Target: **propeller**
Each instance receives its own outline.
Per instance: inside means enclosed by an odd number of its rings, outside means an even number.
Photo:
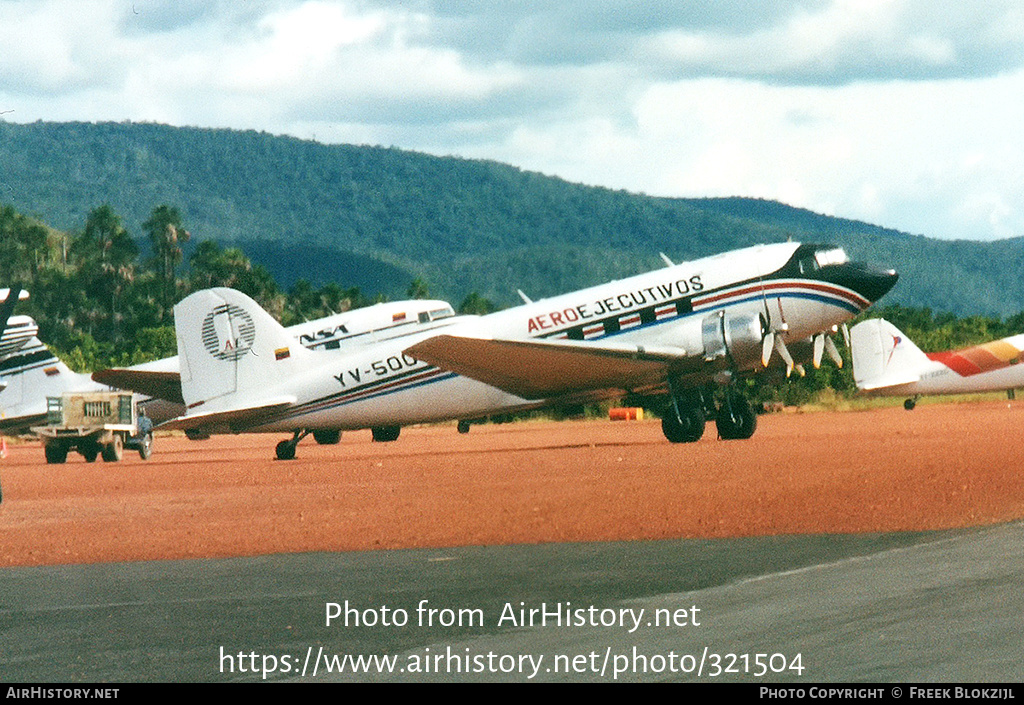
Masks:
[[[763,338],[762,347],[762,363],[764,367],[768,367],[773,351],[777,351],[780,357],[786,364],[786,374],[788,378],[791,375],[792,371],[797,368],[791,355],[788,350],[782,337],[779,333],[784,332],[784,330],[777,331],[768,331]],[[803,374],[801,366],[799,371]]]
[[[828,352],[829,356],[840,369],[843,364],[843,360],[831,337],[823,332],[814,337],[813,342],[813,362],[815,369],[820,368],[821,360],[824,352]]]

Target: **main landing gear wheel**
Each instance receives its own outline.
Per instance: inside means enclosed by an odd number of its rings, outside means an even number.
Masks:
[[[672,443],[697,442],[704,434],[706,420],[702,408],[696,405],[673,402],[669,406],[662,420],[662,429],[665,436]]]
[[[400,426],[386,426],[384,427],[375,427],[371,429],[372,433],[372,437],[375,442],[391,442],[397,440],[400,434],[401,428]]]
[[[341,439],[341,431],[334,429],[324,429],[311,432],[317,444],[322,445],[334,445],[339,443]]]
[[[750,438],[756,430],[757,418],[748,400],[744,397],[737,394],[729,394],[716,413],[716,424],[719,437],[725,440]]]

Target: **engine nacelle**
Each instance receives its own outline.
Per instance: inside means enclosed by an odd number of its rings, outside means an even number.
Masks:
[[[761,361],[763,340],[768,329],[763,315],[754,314],[731,315],[721,310],[702,319],[702,338],[705,359],[709,361],[721,358],[727,358],[734,369],[749,369]]]

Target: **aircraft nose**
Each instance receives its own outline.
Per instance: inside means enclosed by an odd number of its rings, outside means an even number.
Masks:
[[[898,273],[893,269],[887,269],[860,262],[842,264],[833,281],[854,291],[873,303],[879,299],[895,285],[899,277]]]

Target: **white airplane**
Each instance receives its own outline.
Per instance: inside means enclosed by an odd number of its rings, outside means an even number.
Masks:
[[[114,368],[97,372],[92,375],[75,373],[56,357],[35,335],[37,327],[32,318],[24,316],[31,324],[32,335],[15,353],[0,359],[0,379],[8,385],[0,388],[0,433],[14,435],[26,432],[30,427],[45,422],[47,397],[58,396],[65,392],[80,392],[116,388],[133,390],[146,397],[141,404],[154,423],[170,419],[184,413],[177,356],[126,368]],[[381,340],[389,334],[414,327],[423,328],[433,321],[456,316],[450,304],[437,300],[415,300],[383,303],[330,316],[290,327],[287,334],[301,345],[313,350],[331,350],[363,340]],[[326,432],[317,434],[317,440],[324,443],[337,442],[337,436]]]
[[[28,292],[16,287],[13,291],[8,288],[0,289],[0,360],[4,359],[26,345],[30,339],[36,335],[38,327],[30,316],[13,316],[13,309],[17,302],[29,298]]]
[[[694,442],[702,436],[707,418],[714,418],[721,438],[748,438],[756,428],[756,415],[732,382],[765,369],[776,351],[790,372],[795,365],[787,346],[798,341],[813,340],[813,360],[818,364],[824,351],[839,357],[828,335],[887,292],[897,281],[897,273],[850,262],[841,248],[784,243],[752,247],[682,264],[483,316],[445,319],[429,330],[408,332],[380,342],[317,354],[296,346],[286,330],[247,296],[224,287],[196,292],[174,307],[185,415],[164,425],[196,433],[291,432],[294,436],[277,444],[277,458],[293,459],[297,443],[310,431],[373,428],[379,441],[396,438],[402,425],[451,419],[462,420],[561,403],[577,403],[621,393],[669,393],[662,426],[670,442]]]
[[[904,407],[911,411],[922,394],[953,394],[1009,390],[1024,386],[1024,349],[1024,335],[1018,335],[955,351],[924,353],[901,331],[884,319],[869,319],[854,326],[850,329],[854,380],[859,390],[872,395],[893,396],[907,396]]]
[[[34,334],[14,352],[0,359],[0,435],[16,435],[27,432],[31,426],[45,422],[48,396],[60,396],[64,391],[87,391],[106,388],[93,382],[88,375],[75,373],[54,355]],[[32,331],[37,329],[35,322],[30,318]]]
[[[47,395],[60,394],[68,388],[95,386],[87,376],[74,373],[56,358],[37,338],[38,326],[32,317],[11,315],[16,301],[28,299],[28,292],[15,287],[14,289],[0,289],[0,328],[3,332],[0,336],[0,434],[14,434],[26,432],[30,426],[45,419]]]
[[[451,318],[457,314],[447,301],[424,299],[377,303],[371,306],[351,310],[291,326],[286,331],[304,347],[313,351],[336,350],[358,344],[374,343],[408,330],[429,328],[436,321]],[[162,403],[159,420],[167,420],[184,412],[180,377],[179,356],[167,358],[126,368],[112,368],[93,372],[92,379],[115,388],[132,390],[151,397],[149,404]],[[318,443],[327,444],[337,443],[341,438],[338,431],[320,430],[314,436]],[[190,430],[185,433],[192,439],[207,438],[208,434]]]

